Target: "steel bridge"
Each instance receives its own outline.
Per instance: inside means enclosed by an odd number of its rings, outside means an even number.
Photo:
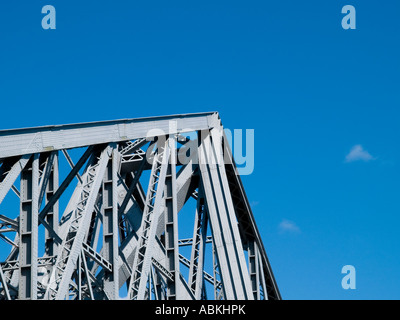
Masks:
[[[89,300],[116,300],[121,299],[144,300],[255,300],[281,299],[268,259],[219,117],[218,112],[203,113],[51,126],[0,131],[0,241],[0,299],[7,300]]]

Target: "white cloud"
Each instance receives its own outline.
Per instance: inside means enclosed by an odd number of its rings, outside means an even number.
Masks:
[[[368,151],[364,150],[362,146],[358,144],[358,145],[353,146],[349,153],[346,155],[345,162],[363,161],[366,162],[370,161],[375,159]]]
[[[299,227],[297,226],[295,222],[285,219],[284,220],[283,219],[279,225],[279,230],[282,232],[299,233],[301,232]]]

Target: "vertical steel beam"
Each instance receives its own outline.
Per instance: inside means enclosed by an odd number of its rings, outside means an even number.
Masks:
[[[254,241],[249,241],[248,246],[248,255],[249,267],[249,271],[254,299],[256,300],[260,300],[260,270],[258,254],[258,250],[256,242],[253,240]]]
[[[119,164],[119,155],[117,147],[114,146],[111,158],[107,167],[103,181],[102,188],[103,202],[102,206],[103,222],[103,245],[102,254],[105,259],[112,263],[113,267],[112,272],[105,270],[104,281],[113,287],[108,291],[112,299],[118,299],[119,295],[118,276],[117,264],[118,266],[118,199],[117,188],[118,176],[117,176]]]
[[[172,134],[168,139],[170,154],[168,167],[165,182],[164,200],[165,202],[164,214],[165,222],[165,238],[166,260],[166,267],[174,276],[174,281],[167,279],[167,300],[175,300],[180,298],[180,286],[181,282],[179,276],[179,257],[178,234],[177,194],[176,183],[176,138]]]
[[[78,296],[78,300],[82,300],[82,263],[81,258],[82,260],[82,255],[79,255],[77,261],[77,266],[76,270],[77,274],[77,284]]]
[[[112,275],[112,280],[114,287],[114,299],[119,299],[119,272],[118,268],[119,252],[119,236],[118,223],[119,219],[118,206],[118,172],[120,164],[120,157],[117,146],[113,149],[112,160],[112,175],[113,185],[112,189],[113,199],[112,206],[113,204],[112,223],[112,257],[110,260],[113,266]]]
[[[53,162],[48,181],[46,186],[46,190],[44,196],[46,205],[48,203],[49,199],[51,199],[58,188],[59,182],[58,159],[58,151],[55,151],[54,156]],[[45,222],[50,226],[52,230],[56,233],[58,233],[59,205],[57,200],[49,209],[45,217]],[[45,252],[47,256],[51,256],[55,255],[56,251],[57,243],[51,233],[46,229],[45,232]]]
[[[21,173],[20,183],[21,183],[20,213],[19,232],[19,293],[18,298],[23,300],[28,299],[36,300],[37,296],[37,266],[38,244],[38,209],[39,191],[38,187],[39,183],[39,155],[35,154],[33,158],[32,165],[24,168]]]

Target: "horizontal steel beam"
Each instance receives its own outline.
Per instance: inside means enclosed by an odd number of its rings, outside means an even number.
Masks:
[[[178,240],[178,244],[180,247],[183,246],[189,246],[193,244],[193,238],[189,238],[187,239],[180,239]],[[212,243],[212,236],[207,236],[206,239],[206,243]]]
[[[13,261],[8,261],[0,262],[0,266],[1,266],[3,271],[18,270],[20,264],[19,260],[11,260]],[[39,267],[48,266],[52,266],[54,263],[56,258],[55,256],[51,256],[49,257],[39,257],[37,260],[37,265],[39,269]]]
[[[205,113],[189,114],[166,116],[132,119],[126,119],[110,121],[104,121],[76,124],[59,125],[20,129],[0,130],[0,159],[2,158],[20,155],[81,147],[99,144],[130,140],[146,137],[154,137],[160,135],[175,134],[213,128],[220,123],[218,113],[214,112]]]

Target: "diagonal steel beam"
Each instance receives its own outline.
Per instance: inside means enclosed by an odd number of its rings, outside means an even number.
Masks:
[[[232,196],[235,202],[235,210],[237,219],[239,223],[241,234],[245,241],[255,241],[258,248],[260,259],[262,259],[263,275],[266,284],[268,299],[277,300],[281,300],[281,295],[278,287],[263,243],[252,212],[250,204],[247,197],[230,148],[229,144],[227,143],[228,139],[224,135],[224,142],[225,169],[227,175]]]
[[[143,300],[149,275],[152,254],[151,249],[155,240],[157,224],[161,209],[161,204],[165,183],[167,167],[167,161],[169,157],[169,147],[167,142],[159,144],[158,151],[155,156],[153,163],[146,199],[145,209],[143,214],[141,227],[138,233],[138,244],[136,250],[128,292],[131,299]]]
[[[222,128],[215,128],[207,132],[202,132],[199,150],[199,166],[201,174],[203,189],[205,195],[212,233],[222,278],[225,298],[229,300],[234,300],[253,299],[250,280],[248,272],[236,219],[235,212],[223,162],[222,140]]]
[[[15,163],[10,170],[7,175],[0,184],[0,205],[17,178],[25,167],[30,159],[32,155],[31,154],[27,154],[21,156],[20,160]]]
[[[194,227],[193,236],[191,256],[189,272],[189,285],[196,299],[200,300],[203,289],[203,277],[204,259],[206,240],[208,218],[205,209],[205,202],[204,198],[201,193],[197,200],[197,204]]]
[[[67,296],[70,280],[75,268],[78,257],[82,250],[83,241],[89,227],[90,222],[95,203],[107,165],[111,152],[111,148],[107,147],[101,154],[98,162],[89,167],[85,173],[83,179],[84,183],[82,186],[80,202],[78,202],[66,235],[61,245],[57,260],[51,276],[50,282],[45,295],[50,299],[63,299]]]
[[[2,283],[3,289],[5,293],[7,300],[11,300],[11,299],[10,295],[6,278],[2,269],[1,265],[0,264],[0,280]]]
[[[54,206],[55,202],[57,202],[63,193],[67,188],[73,179],[79,172],[79,171],[85,163],[94,150],[94,146],[89,146],[85,152],[77,163],[64,180],[60,186],[54,194],[48,201],[46,205],[41,211],[39,215],[39,219],[43,219],[49,210]]]

